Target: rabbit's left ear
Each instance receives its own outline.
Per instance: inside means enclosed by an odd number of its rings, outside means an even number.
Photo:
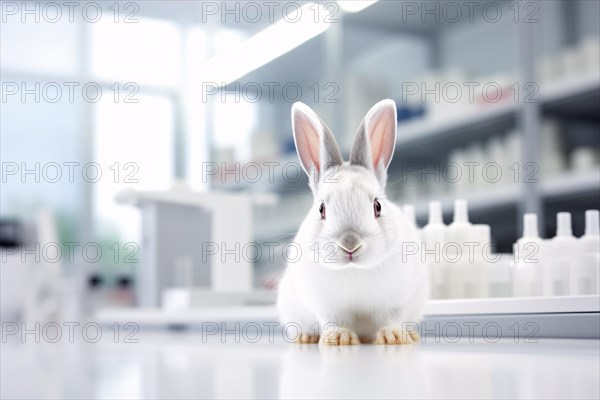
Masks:
[[[397,122],[396,105],[394,101],[390,99],[386,99],[379,102],[370,109],[360,126],[350,154],[350,164],[363,166],[375,172],[382,185],[385,185],[387,175],[386,171],[391,161],[395,147]]]
[[[308,176],[311,177],[311,184],[318,182],[320,177],[325,170],[329,168],[342,166],[343,159],[337,143],[332,133],[312,109],[303,103],[297,102],[292,107],[292,121],[293,133],[297,151],[303,167]]]

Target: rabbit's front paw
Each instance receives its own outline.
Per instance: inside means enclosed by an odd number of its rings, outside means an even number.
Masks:
[[[417,332],[407,332],[399,328],[388,327],[384,327],[377,332],[376,338],[373,344],[380,345],[396,345],[416,343],[420,340],[420,338]]]
[[[315,335],[303,333],[303,334],[298,335],[296,339],[296,343],[301,344],[314,344],[319,342],[319,335]]]
[[[356,345],[360,343],[358,336],[352,331],[348,329],[337,327],[326,330],[321,337],[320,343],[326,345],[342,345]]]

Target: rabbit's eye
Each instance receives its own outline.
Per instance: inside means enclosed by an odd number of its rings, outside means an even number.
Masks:
[[[375,218],[377,218],[380,216],[381,212],[381,206],[380,202],[376,199],[374,201],[374,210]]]
[[[325,204],[322,202],[320,205],[319,210],[321,217],[321,219],[325,219],[326,217],[326,211]]]

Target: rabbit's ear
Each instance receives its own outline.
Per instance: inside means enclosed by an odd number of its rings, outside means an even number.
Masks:
[[[396,141],[397,116],[395,102],[390,99],[386,99],[379,102],[371,108],[362,122],[358,130],[350,155],[350,164],[363,166],[375,172],[382,184],[385,184],[386,171],[392,158]]]
[[[292,124],[295,143],[299,157],[305,171],[309,176],[314,175],[314,182],[317,182],[321,172],[331,167],[339,166],[343,164],[343,159],[336,141],[331,132],[312,109],[305,104],[297,101],[292,107]]]

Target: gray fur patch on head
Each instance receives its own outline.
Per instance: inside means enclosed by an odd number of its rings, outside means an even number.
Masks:
[[[339,166],[343,164],[343,158],[336,141],[332,133],[325,123],[321,119],[320,121],[323,127],[322,150],[321,156],[323,165],[321,167],[323,171],[331,167]]]
[[[367,139],[365,125],[365,121],[363,120],[359,128],[354,142],[352,148],[349,161],[351,165],[355,165],[362,166],[370,170],[372,170],[371,152],[370,151],[369,143]]]

